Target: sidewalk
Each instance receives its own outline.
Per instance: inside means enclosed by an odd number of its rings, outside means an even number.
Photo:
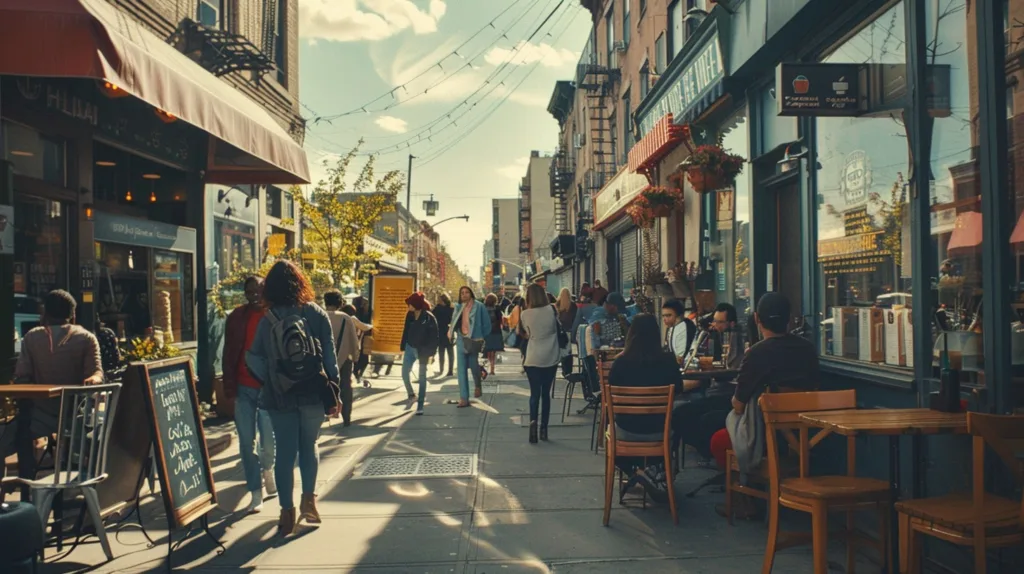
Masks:
[[[357,389],[353,426],[345,430],[337,421],[324,428],[320,445],[321,459],[318,489],[323,524],[318,528],[302,526],[284,544],[273,537],[279,508],[272,499],[261,514],[242,516],[236,511],[246,499],[236,443],[213,459],[221,510],[211,514],[212,531],[228,549],[219,557],[211,540],[197,534],[173,554],[175,567],[193,572],[246,571],[501,574],[549,572],[598,574],[618,572],[745,573],[760,571],[767,529],[763,523],[739,521],[731,528],[713,510],[723,495],[706,490],[690,500],[682,494],[710,475],[708,470],[686,469],[676,481],[680,525],[674,526],[667,508],[650,502],[644,511],[638,501],[621,506],[615,500],[609,528],[602,526],[604,458],[590,451],[590,414],[560,422],[562,381],[553,402],[549,444],[528,445],[524,416],[529,392],[515,353],[508,353],[497,375],[484,382],[485,396],[469,410],[444,403],[458,398],[455,379],[431,380],[425,416],[414,417],[397,374],[376,380],[372,389]],[[150,550],[136,527],[109,530],[116,560],[105,564],[98,544],[92,537],[61,562],[45,564],[41,573],[77,571],[95,565],[94,572],[140,572],[162,570],[167,543],[161,499],[151,496],[143,507],[148,531],[158,544]],[[775,562],[775,574],[811,572],[809,548],[781,552]],[[844,562],[842,545],[833,548],[835,562]],[[475,457],[476,475],[465,474]],[[859,571],[875,570],[865,562]]]

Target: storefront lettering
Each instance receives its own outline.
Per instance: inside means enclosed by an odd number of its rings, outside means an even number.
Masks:
[[[158,239],[165,241],[173,241],[177,239],[177,236],[163,233],[157,230],[149,229],[144,229],[140,227],[122,223],[112,223],[111,228],[114,233],[129,237],[134,241],[140,238]]]
[[[876,250],[878,242],[877,238],[883,232],[877,231],[874,232],[832,239],[822,240],[818,242],[818,261],[824,261],[830,258],[845,257],[859,253]]]
[[[705,43],[696,57],[689,62],[677,79],[647,111],[639,122],[641,138],[652,130],[657,121],[670,113],[679,118],[719,81],[724,77],[725,73],[719,45],[717,31]]]
[[[73,118],[85,121],[96,127],[99,122],[99,112],[97,106],[93,103],[86,101],[68,93],[67,91],[51,85],[46,86],[47,93],[46,102],[48,108],[57,110]]]

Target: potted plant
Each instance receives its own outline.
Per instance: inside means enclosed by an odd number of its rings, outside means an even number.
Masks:
[[[717,145],[703,145],[695,148],[690,156],[686,167],[688,179],[696,192],[702,193],[730,186],[741,171],[745,160],[741,156],[729,153]]]
[[[652,186],[642,191],[639,195],[627,208],[627,212],[637,226],[644,228],[652,227],[655,218],[670,216],[673,210],[683,207],[683,195],[681,189],[673,187]]]

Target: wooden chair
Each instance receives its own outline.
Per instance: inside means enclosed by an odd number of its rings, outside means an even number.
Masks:
[[[607,408],[610,422],[608,445],[606,451],[605,496],[603,525],[609,525],[613,490],[617,482],[615,478],[617,470],[614,459],[619,456],[654,457],[664,457],[670,509],[674,524],[679,525],[674,491],[670,452],[671,448],[671,419],[674,395],[674,386],[652,387],[626,387],[606,385],[603,390],[608,393],[603,396],[603,401]],[[621,440],[617,435],[615,417],[622,414],[635,415],[664,415],[665,419],[660,439],[649,441],[637,441]]]
[[[1003,416],[969,412],[967,416],[968,431],[973,437],[972,492],[898,502],[895,507],[899,515],[900,573],[920,573],[921,547],[918,534],[925,534],[951,543],[974,547],[974,574],[985,574],[987,549],[1019,545],[1024,543],[1024,501],[1018,502],[985,492],[985,445],[989,446],[1009,468],[1014,479],[1020,484],[1024,481],[1024,463],[1015,457],[1024,449],[1024,416]]]
[[[843,511],[847,517],[847,573],[854,574],[855,564],[854,542],[863,542],[878,548],[883,563],[888,564],[888,571],[892,572],[891,555],[888,546],[892,501],[890,487],[886,481],[855,476],[855,440],[850,436],[847,441],[848,476],[809,476],[810,450],[831,433],[827,430],[820,430],[810,437],[812,429],[799,419],[802,413],[849,409],[856,408],[856,396],[853,390],[844,391],[764,394],[758,401],[764,415],[769,477],[769,533],[761,574],[771,574],[776,551],[811,541],[813,549],[814,574],[828,574],[828,511]],[[805,533],[779,533],[780,506],[809,513],[812,520],[812,531],[809,536]],[[799,456],[799,477],[781,479],[781,466],[776,433],[781,433],[790,445],[796,445]],[[871,540],[854,532],[853,512],[859,510],[875,510],[879,519],[879,541]]]
[[[601,399],[601,403],[600,408],[595,410],[594,415],[594,427],[592,430],[592,446],[596,455],[600,448],[604,446],[604,436],[609,420],[605,398],[610,372],[615,359],[622,353],[621,349],[599,351],[597,359],[597,366]]]
[[[741,472],[733,450],[726,450],[726,466],[724,483],[726,515],[728,524],[733,526],[734,510],[733,512],[734,497],[738,494],[750,496],[768,502],[770,498],[770,475],[768,463],[764,461],[752,472],[746,473],[747,485],[740,482]],[[780,456],[779,465],[782,478],[799,476],[799,460],[794,456]],[[791,446],[790,452],[794,455],[799,451]]]

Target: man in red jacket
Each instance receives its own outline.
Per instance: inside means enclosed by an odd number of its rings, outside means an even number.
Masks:
[[[239,439],[240,455],[248,490],[251,496],[246,512],[255,513],[262,511],[264,487],[268,496],[273,496],[277,492],[274,474],[275,442],[271,423],[268,413],[257,409],[261,386],[248,370],[245,363],[245,355],[252,343],[258,326],[264,315],[264,310],[261,303],[262,289],[262,278],[250,276],[245,283],[245,296],[248,303],[238,307],[229,314],[226,321],[223,360],[223,379],[225,395],[229,398],[235,398],[235,421]],[[259,452],[257,456],[257,427],[260,435]]]

